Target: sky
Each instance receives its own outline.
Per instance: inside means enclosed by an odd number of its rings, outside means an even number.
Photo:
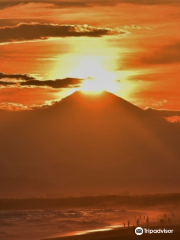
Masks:
[[[180,11],[180,0],[97,0],[75,0],[68,1],[58,0],[54,1],[42,0],[37,1],[19,0],[4,1],[0,0],[0,108],[7,110],[25,110],[46,105],[51,105],[54,101],[58,101],[77,90],[107,90],[129,101],[142,108],[152,108],[160,110],[180,110],[180,87],[179,83],[180,67],[180,35],[179,31]]]

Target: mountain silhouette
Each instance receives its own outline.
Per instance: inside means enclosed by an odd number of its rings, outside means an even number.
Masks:
[[[60,101],[58,104],[60,105],[65,104],[70,106],[71,107],[80,107],[89,110],[89,109],[100,110],[106,109],[108,107],[118,108],[120,110],[118,111],[130,112],[134,114],[141,114],[143,111],[141,109],[125,100],[111,93],[104,91],[102,93],[96,94],[84,93],[80,91],[76,91],[76,92]]]
[[[60,114],[63,110],[63,114],[65,114],[71,112],[71,115],[72,114],[78,111],[85,115],[91,116],[92,118],[92,115],[98,115],[103,113],[105,114],[109,112],[114,117],[116,113],[119,116],[128,117],[145,116],[145,111],[144,111],[136,106],[121,98],[111,93],[105,91],[99,94],[93,94],[83,93],[79,91],[78,91],[63,99],[55,104],[50,108],[48,108],[49,110],[54,111],[59,111]]]
[[[146,189],[145,181],[152,182],[151,191],[158,189],[157,178],[161,182],[165,179],[179,179],[180,155],[179,145],[180,137],[180,125],[169,123],[164,119],[159,117],[154,116],[119,97],[107,92],[95,95],[86,94],[79,92],[75,93],[50,106],[30,111],[12,112],[1,111],[0,128],[0,144],[1,160],[0,164],[12,169],[16,175],[25,175],[32,178],[39,178],[53,182],[61,186],[60,193],[65,194],[74,195],[84,191],[88,194],[87,185],[91,193],[93,188],[95,193],[102,192],[107,192],[106,186],[112,186],[108,188],[109,193],[121,192],[124,188],[134,189],[135,193],[136,185],[134,179],[143,179],[144,185],[141,189]],[[80,187],[80,182],[83,182]]]

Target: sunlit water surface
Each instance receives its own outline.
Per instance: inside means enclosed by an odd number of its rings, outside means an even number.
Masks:
[[[0,240],[39,240],[44,238],[57,237],[78,234],[83,234],[92,232],[97,231],[105,231],[110,230],[114,228],[123,227],[124,222],[127,226],[127,221],[130,220],[131,224],[135,224],[135,216],[139,216],[142,215],[142,219],[145,214],[149,214],[147,212],[131,210],[115,209],[98,210],[66,210],[62,211],[58,210],[15,211],[0,211]],[[154,215],[154,220],[156,217]]]

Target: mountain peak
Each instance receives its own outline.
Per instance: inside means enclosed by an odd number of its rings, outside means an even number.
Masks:
[[[102,100],[106,98],[121,98],[117,96],[112,93],[106,91],[96,92],[98,93],[94,92],[95,93],[91,92],[85,92],[81,91],[77,91],[75,92],[66,98],[73,98],[74,100],[77,99],[81,98],[82,100],[82,98],[85,99],[94,100],[92,99],[96,100],[98,99]]]
[[[80,91],[76,91],[76,92],[60,101],[60,105],[66,105],[66,107],[70,106],[79,107],[87,109],[99,110],[108,109],[112,109],[119,111],[119,113],[131,112],[133,114],[140,114],[144,113],[144,111],[138,107],[120,97],[117,96],[109,92],[105,91],[95,94],[84,93]]]

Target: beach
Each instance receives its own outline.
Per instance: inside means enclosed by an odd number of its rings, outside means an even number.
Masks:
[[[179,240],[180,238],[180,226],[176,225],[177,226],[171,226],[166,226],[165,227],[159,226],[153,226],[148,228],[153,229],[173,229],[173,233],[169,234],[171,233],[149,234],[144,234],[140,236],[137,236],[135,233],[135,229],[134,227],[126,228],[121,228],[113,230],[96,232],[87,233],[87,234],[69,236],[57,238],[53,238],[43,239],[44,240],[130,240],[137,239],[140,237],[145,240],[148,239],[158,240],[162,239]]]

